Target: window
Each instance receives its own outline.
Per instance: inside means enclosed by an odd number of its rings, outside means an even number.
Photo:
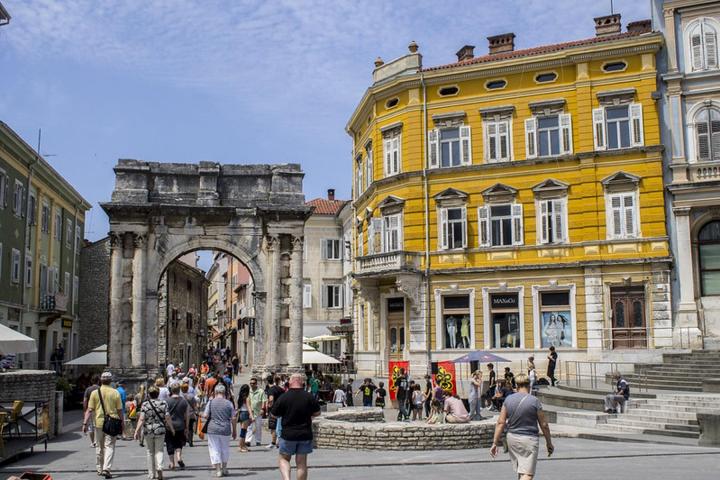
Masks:
[[[470,295],[447,295],[442,297],[442,326],[444,335],[444,348],[449,349],[454,349],[471,348],[473,344],[473,340],[471,334]]]
[[[75,251],[79,256],[81,246],[82,236],[82,229],[80,225],[76,225],[75,228]]]
[[[79,282],[79,278],[78,275],[73,277],[73,281],[72,294],[73,302],[76,303],[78,302]]]
[[[64,275],[63,294],[69,297],[70,293],[71,283],[71,275],[69,272],[65,272]]]
[[[521,204],[500,204],[479,207],[478,211],[479,223],[479,237],[481,246],[502,246],[519,245],[523,244],[523,216]]]
[[[11,266],[11,282],[17,284],[20,280],[20,270],[21,266],[20,264],[21,260],[20,251],[16,249],[12,249],[11,256],[12,261]]]
[[[362,159],[359,155],[356,160],[355,177],[355,198],[359,198],[361,194],[362,194],[364,190],[363,185],[363,172]]]
[[[50,209],[49,205],[43,201],[41,209],[41,232],[47,234],[50,232]]]
[[[8,177],[4,170],[0,169],[0,209],[4,209],[6,206],[6,201]]]
[[[546,73],[541,73],[537,75],[536,74],[535,81],[538,83],[545,83],[554,82],[557,78],[557,74],[554,72],[548,72]]]
[[[70,248],[72,245],[73,231],[73,227],[72,220],[68,218],[67,220],[66,218],[66,226],[65,239],[66,247]]]
[[[508,161],[511,159],[510,148],[510,119],[505,120],[487,121],[483,122],[485,137],[485,160],[490,163]]]
[[[623,61],[615,61],[613,62],[608,62],[602,66],[602,70],[607,73],[623,71],[627,68],[627,64]]]
[[[13,212],[15,216],[20,217],[24,217],[23,205],[24,201],[24,186],[20,181],[16,180],[15,183],[13,202]]]
[[[570,113],[544,116],[532,117],[525,121],[526,137],[526,152],[527,158],[559,156],[572,153],[572,126]]]
[[[453,208],[439,208],[439,215],[440,220],[439,225],[439,245],[440,249],[455,249],[467,247],[467,236],[466,207],[455,207]]]
[[[332,284],[334,285],[325,285],[323,288],[323,308],[342,308],[342,285]]]
[[[36,225],[37,219],[37,202],[35,194],[31,192],[28,198],[28,208],[29,212],[28,225]]]
[[[607,206],[608,238],[613,239],[635,238],[638,237],[638,218],[639,214],[638,209],[636,192],[626,192],[607,195]]]
[[[369,188],[373,181],[373,175],[374,177],[373,171],[374,167],[373,158],[373,153],[372,146],[369,144],[366,148],[365,178],[365,189]]]
[[[340,260],[342,257],[340,241],[339,239],[322,239],[322,260]]]
[[[401,134],[399,133],[388,137],[383,140],[383,144],[385,161],[384,164],[385,176],[391,176],[400,173],[401,165]]]
[[[520,348],[520,329],[519,306],[519,297],[518,293],[502,293],[500,294],[490,294],[490,307],[491,325],[492,331],[490,332],[491,342],[491,348]]]
[[[567,198],[558,199],[538,200],[537,204],[538,220],[537,218],[538,232],[538,243],[543,244],[548,244],[563,243],[567,241]]]
[[[33,260],[32,255],[28,252],[26,252],[25,263],[25,287],[32,287]]]
[[[399,98],[398,97],[394,97],[392,98],[387,100],[385,104],[386,109],[390,109],[395,107],[397,106],[399,102]]]
[[[703,226],[698,235],[698,245],[700,272],[701,292],[702,296],[720,295],[720,221],[713,221]]]
[[[191,331],[193,327],[193,316],[191,312],[187,312],[186,315],[186,329],[189,331]]]
[[[718,57],[717,36],[715,28],[705,19],[701,19],[689,27],[688,32],[689,50],[691,58],[691,65],[693,71],[705,70],[718,68]]]
[[[430,168],[445,167],[451,167],[471,164],[471,134],[469,125],[450,128],[435,129],[428,132]]]
[[[364,255],[363,242],[363,233],[361,228],[359,228],[357,233],[356,254],[358,257]]]
[[[442,87],[438,90],[438,94],[441,96],[453,96],[458,94],[459,92],[459,87],[455,86],[445,86],[447,87]]]
[[[499,79],[501,80],[493,80],[489,81],[485,84],[485,88],[488,90],[500,89],[505,88],[506,84],[508,83],[504,80]]]
[[[383,217],[383,250],[386,252],[401,250],[402,246],[401,237],[402,239],[402,231],[401,216],[399,213],[394,215],[388,215]]]
[[[559,347],[573,347],[573,332],[572,313],[570,301],[570,291],[554,291],[540,292],[540,316],[541,348],[549,348],[550,346]]]
[[[702,108],[695,116],[695,123],[697,151],[698,160],[720,160],[720,112],[714,108]]]
[[[59,241],[62,237],[62,216],[59,210],[55,213],[54,232],[54,239]]]
[[[304,284],[303,287],[303,308],[311,308],[312,306],[312,285],[310,284]]]
[[[618,149],[644,145],[643,129],[642,105],[637,103],[629,104],[593,109],[594,136],[595,150]]]

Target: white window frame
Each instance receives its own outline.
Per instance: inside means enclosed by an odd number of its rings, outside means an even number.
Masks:
[[[516,202],[512,203],[491,203],[478,207],[478,232],[479,246],[483,247],[498,248],[505,248],[524,244],[524,223],[523,204]],[[508,245],[492,245],[492,225],[491,208],[499,206],[510,206],[511,213],[510,217],[511,221],[511,234],[512,242]]]
[[[24,217],[25,213],[23,210],[24,200],[24,191],[25,189],[23,183],[19,180],[16,179],[14,184],[13,207],[13,212],[15,216],[19,218]]]
[[[627,148],[639,147],[644,145],[644,135],[643,108],[642,103],[632,102],[630,103],[615,105],[609,105],[593,109],[592,113],[594,146],[596,151],[611,150],[619,150]],[[610,148],[608,140],[608,125],[606,111],[607,108],[621,107],[628,107],[628,122],[630,145],[626,147],[620,145],[620,136],[618,136],[618,147]]]
[[[323,308],[332,309],[339,309],[343,308],[343,293],[342,291],[344,286],[340,283],[328,283],[323,285],[322,296],[323,304]],[[331,303],[331,299],[329,295],[330,289],[333,289],[332,297],[333,301]],[[338,300],[336,305],[335,300]]]
[[[534,116],[525,120],[526,154],[527,159],[540,158],[550,158],[565,155],[572,154],[573,150],[572,131],[572,118],[570,113],[554,113],[556,114]],[[558,145],[559,149],[557,155],[550,152],[546,155],[541,155],[540,148],[540,134],[539,123],[540,118],[551,117],[556,116],[558,120],[557,128],[558,134]],[[543,132],[547,131],[549,129],[544,129]]]
[[[55,240],[61,241],[62,239],[63,222],[62,221],[62,214],[60,209],[54,212],[54,229],[53,236]]]
[[[366,147],[365,177],[365,189],[369,188],[373,181],[374,173],[373,152],[372,145],[368,144]]]
[[[451,351],[466,350],[468,349],[448,349],[444,344],[445,334],[444,336],[443,306],[442,302],[444,296],[454,296],[469,295],[470,333],[470,350],[474,350],[476,338],[475,325],[475,288],[469,288],[465,289],[434,289],[435,305],[435,348],[438,350],[446,350]],[[443,332],[441,336],[440,332]]]
[[[82,230],[80,225],[76,223],[75,228],[75,251],[78,256],[81,248],[82,233]]]
[[[71,248],[72,246],[73,230],[73,223],[71,219],[70,218],[66,218],[65,225],[65,233],[66,237],[65,240],[65,244],[67,248]]]
[[[10,275],[11,283],[16,284],[20,284],[21,268],[21,252],[17,249],[12,248],[11,253],[11,266]]]
[[[304,283],[303,286],[303,308],[305,309],[312,308],[312,284],[310,283]]]
[[[432,129],[428,132],[429,154],[429,168],[455,168],[472,164],[472,146],[471,127],[468,125],[458,125],[456,126]],[[453,129],[458,129],[459,157],[459,163],[456,165],[451,165],[443,166],[442,149],[442,130],[450,130]]]
[[[692,72],[696,71],[713,70],[719,68],[718,54],[718,26],[717,22],[710,18],[706,17],[695,20],[686,27],[685,34],[685,46],[687,54],[685,60],[685,69]],[[693,45],[693,37],[699,36],[699,43]]]
[[[389,135],[383,139],[383,154],[384,176],[387,177],[393,176],[402,172],[402,133],[400,132],[395,134]]]
[[[568,243],[569,239],[568,230],[568,219],[567,196],[555,198],[536,199],[536,228],[537,244],[547,244],[547,245]],[[549,238],[549,233],[552,233],[553,238]],[[560,213],[556,212],[558,207],[560,208]],[[560,226],[558,229],[558,222]]]
[[[355,197],[356,199],[360,197],[364,191],[363,176],[363,168],[362,159],[359,155],[356,160],[355,177]]]
[[[555,285],[533,285],[531,290],[533,306],[533,337],[535,349],[541,350],[541,330],[542,326],[541,307],[540,301],[541,297],[540,293],[565,292],[569,292],[570,309],[572,317],[571,323],[573,321],[572,330],[573,335],[572,342],[572,347],[559,348],[558,350],[569,350],[578,348],[577,332],[578,328],[578,323],[576,311],[576,284],[572,283],[571,284]]]
[[[341,239],[327,238],[322,238],[321,243],[322,259],[326,261],[337,261],[342,260],[343,256],[342,247],[342,243]]]
[[[24,282],[26,288],[31,288],[33,284],[33,267],[34,269],[33,261],[33,257],[31,253],[27,250],[25,257],[25,277]]]
[[[450,207],[442,207],[438,209],[438,245],[440,250],[454,250],[467,248],[467,210],[465,206],[452,206]],[[451,246],[450,237],[452,234],[451,224],[460,223],[462,226],[462,237],[460,240],[460,246]],[[449,210],[461,210],[461,219],[457,220],[449,220]]]
[[[401,251],[403,248],[403,216],[401,212],[396,214],[382,216],[382,252],[387,253],[397,251]],[[397,241],[397,248],[392,248],[393,239]],[[396,218],[398,224],[394,226],[390,225]],[[397,236],[393,236],[395,232]]]
[[[37,217],[37,197],[35,192],[30,191],[28,198],[27,208],[28,218],[28,225],[32,226],[36,225]]]
[[[640,226],[641,224],[639,204],[639,191],[636,189],[626,191],[606,193],[605,197],[606,219],[607,239],[613,240],[616,239],[630,239],[641,238]],[[620,225],[620,232],[615,234],[615,213],[612,204],[614,198],[620,198],[620,207],[618,207],[618,213]],[[632,209],[633,213],[634,233],[627,234],[627,209]],[[631,207],[625,207],[625,197],[631,197],[633,204]]]
[[[520,344],[519,348],[499,348],[495,349],[504,351],[511,350],[521,350],[525,348],[525,333],[524,310],[524,286],[516,287],[482,287],[484,333],[484,348],[488,350],[492,349],[491,344],[491,323],[492,319],[491,315],[490,294],[507,294],[518,293],[518,306],[519,326]]]
[[[0,209],[4,209],[7,205],[6,201],[7,199],[7,190],[8,186],[7,184],[9,177],[4,169],[0,168]]]
[[[41,232],[47,235],[50,231],[51,213],[50,205],[47,201],[43,200],[41,204]]]
[[[707,162],[720,160],[720,132],[713,133],[712,124],[712,118],[713,112],[720,117],[720,109],[713,105],[709,106],[703,106],[695,111],[691,118],[693,118],[692,127],[694,130],[693,140],[694,138],[695,162]],[[700,125],[707,125],[707,132],[702,135],[707,135],[708,153],[708,157],[701,157],[700,138]],[[701,121],[697,119],[702,113],[706,113],[708,117],[708,121]]]
[[[364,255],[363,234],[362,229],[361,229],[357,232],[356,247],[356,256],[359,257]]]
[[[73,276],[72,296],[72,300],[73,304],[78,302],[79,282],[79,277],[77,276]]]
[[[501,118],[503,119],[483,120],[484,140],[484,160],[488,163],[495,163],[512,161],[513,156],[512,145],[512,122],[510,118]],[[495,155],[492,154],[491,147],[492,142],[495,146]],[[505,148],[506,155],[501,155],[503,144]]]
[[[71,276],[70,272],[64,272],[63,293],[66,297],[67,298],[71,297],[70,296],[71,282]]]

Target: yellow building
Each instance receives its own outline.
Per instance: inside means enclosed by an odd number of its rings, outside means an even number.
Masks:
[[[650,31],[650,21],[633,22],[622,33],[619,14],[595,19],[597,35],[588,39],[515,51],[513,33],[489,37],[489,54],[475,58],[472,45],[459,49],[457,63],[425,68],[416,43],[409,44],[409,54],[388,63],[376,59],[373,80],[346,126],[353,144],[356,360],[360,372],[377,375],[386,372],[388,360],[409,360],[412,375],[425,374],[431,362],[456,358],[470,349],[494,350],[516,361],[555,345],[562,359],[616,358],[621,350],[627,359],[672,343],[669,291],[670,259],[665,223],[655,57],[663,42],[661,34]]]

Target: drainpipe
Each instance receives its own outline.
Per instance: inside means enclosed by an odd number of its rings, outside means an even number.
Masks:
[[[432,357],[431,352],[431,304],[430,300],[431,291],[429,279],[430,272],[429,233],[429,195],[427,171],[428,162],[427,129],[427,109],[426,86],[424,76],[421,70],[420,77],[423,99],[422,117],[423,139],[424,139],[423,150],[425,154],[422,173],[423,180],[424,202],[425,252],[425,266],[424,271],[426,295],[426,341],[427,359],[428,369],[430,366]]]
[[[26,186],[26,193],[25,198],[26,202],[25,209],[25,223],[23,236],[24,236],[23,242],[24,250],[22,255],[21,272],[21,294],[22,304],[25,311],[29,313],[30,307],[26,300],[27,253],[30,247],[29,243],[30,239],[29,231],[31,226],[30,223],[31,215],[30,202],[31,184],[35,165],[39,162],[40,158],[41,134],[41,130],[38,131],[38,145],[35,157],[28,167],[28,174]],[[30,288],[32,289],[32,284]]]

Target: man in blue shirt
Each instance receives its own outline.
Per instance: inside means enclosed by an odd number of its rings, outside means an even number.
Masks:
[[[618,407],[620,407],[620,412],[624,411],[624,406],[630,397],[630,391],[629,384],[622,376],[619,372],[613,375],[613,378],[616,382],[616,392],[609,394],[605,397],[605,413],[618,413]]]

